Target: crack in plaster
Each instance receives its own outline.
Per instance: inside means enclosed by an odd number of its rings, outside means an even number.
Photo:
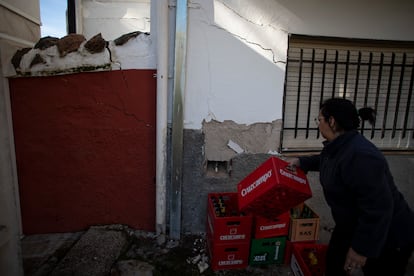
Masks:
[[[218,24],[213,24],[204,21],[206,24],[217,28],[231,34],[232,35],[249,44],[254,45],[260,48],[264,51],[270,52],[272,56],[272,62],[275,64],[281,63],[282,64],[286,64],[286,61],[280,60],[276,60],[274,50],[271,48],[267,48],[257,42],[248,40],[248,39],[238,34],[232,32],[217,25]],[[249,23],[257,26],[263,28],[269,27],[277,31],[281,30],[283,32],[287,34],[287,31],[283,29],[276,28],[276,27],[270,24],[259,24],[245,17],[225,3],[223,2],[225,1],[215,0],[217,1],[227,8],[232,12],[243,20]]]
[[[249,44],[254,45],[260,48],[265,51],[270,52],[272,56],[272,62],[275,64],[280,64],[278,63],[286,64],[286,61],[279,60],[276,60],[275,55],[273,49],[269,48],[266,48],[259,43],[257,42],[251,41],[246,38],[242,37],[242,36],[232,32],[216,24],[212,24],[206,21],[201,21],[204,22],[206,25],[214,27],[218,29],[226,32],[232,35]]]
[[[107,105],[119,111],[128,117],[132,117],[137,123],[145,123],[145,121],[140,119],[136,116],[136,114],[128,112],[124,101],[118,90],[116,90],[116,94],[118,99],[120,102],[122,107],[121,108],[108,104]],[[121,73],[123,81],[125,84],[126,91],[129,91],[130,89],[128,82],[123,71],[121,69]],[[148,124],[145,125],[153,127],[152,126]]]
[[[154,127],[151,125],[146,123],[146,121],[139,119],[136,114],[129,112],[128,111],[125,102],[119,92],[118,89],[113,89],[110,91],[115,91],[117,97],[120,103],[121,107],[119,107],[116,105],[103,102],[98,100],[98,99],[93,93],[89,95],[95,103],[97,105],[103,105],[122,113],[123,114],[128,117],[132,117],[137,123],[147,124],[145,125],[148,127]],[[124,72],[121,71],[123,82],[125,83],[126,91],[129,91],[129,85],[124,73]],[[81,110],[85,109],[84,107],[80,106],[75,106],[67,105],[63,108],[70,108],[74,110]]]
[[[225,1],[219,0],[214,0],[219,2],[222,4],[231,11],[239,17],[245,20],[245,21],[260,27],[267,27],[271,28],[275,30],[280,30],[288,34],[288,32],[287,30],[282,28],[278,28],[271,24],[262,24],[254,22],[254,21],[247,18],[242,15],[233,8],[224,2]]]
[[[105,47],[108,51],[109,53],[109,59],[111,63],[115,63],[112,59],[112,53],[109,47],[109,43],[107,43],[106,42]],[[119,66],[121,67],[120,63]]]
[[[199,3],[197,3],[193,1],[189,0],[188,3],[187,7],[189,8],[196,9],[201,9],[201,4]]]
[[[265,27],[265,25],[264,24],[260,24],[253,21],[243,16],[238,12],[230,6],[223,1],[217,0],[215,1],[217,1],[224,5],[224,6],[230,10],[235,14],[242,19],[246,20],[245,21],[260,27]]]

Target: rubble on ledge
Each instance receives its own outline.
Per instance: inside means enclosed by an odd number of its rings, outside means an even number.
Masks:
[[[131,69],[155,69],[155,56],[150,34],[137,31],[123,35],[112,41],[106,41],[99,33],[87,41],[83,35],[77,34],[70,34],[62,38],[50,37],[43,37],[35,44],[33,48],[25,48],[17,50],[11,60],[13,66],[17,76],[45,76],[65,74],[93,71]]]

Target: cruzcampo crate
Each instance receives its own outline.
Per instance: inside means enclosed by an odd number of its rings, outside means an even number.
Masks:
[[[251,243],[249,262],[250,265],[273,264],[282,264],[284,261],[284,257],[286,241],[286,237],[273,237],[275,238],[253,239]]]
[[[212,193],[208,194],[208,204],[207,227],[207,232],[211,234],[212,240],[216,243],[250,242],[252,231],[252,226],[253,216],[240,213],[239,211],[237,199],[237,193],[228,192],[226,193]]]
[[[289,240],[293,242],[306,241],[315,241],[319,239],[319,233],[320,219],[318,215],[308,206],[303,203],[291,209],[290,222],[289,236]]]
[[[287,162],[277,157],[271,157],[263,163],[246,177],[238,184],[238,201],[240,210],[244,212],[252,212],[253,214],[269,218],[272,218],[281,214],[300,203],[310,198],[312,194],[307,178],[304,172],[298,168],[291,170]]]
[[[293,245],[296,244],[302,243],[305,244],[314,244],[317,242],[313,241],[296,242],[292,242],[287,239],[286,242],[285,251],[284,264],[286,265],[290,265],[292,256],[293,249]]]
[[[291,269],[295,276],[321,276],[325,275],[326,265],[326,256],[327,246],[326,244],[298,243],[292,243],[293,249],[291,257],[291,261],[290,265]]]
[[[289,211],[273,218],[267,218],[260,216],[254,216],[253,220],[254,222],[254,232],[253,234],[255,239],[259,239],[272,237],[283,236],[288,236],[289,232],[290,213]]]
[[[250,245],[250,241],[244,242],[220,243],[215,243],[211,236],[208,232],[207,237],[207,247],[210,258],[210,264],[213,271],[222,270],[239,269],[246,268],[248,264],[249,253]]]

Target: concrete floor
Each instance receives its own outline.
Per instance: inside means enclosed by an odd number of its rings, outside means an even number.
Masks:
[[[185,235],[180,242],[174,241],[168,241],[160,245],[159,238],[154,233],[132,230],[127,227],[118,225],[92,227],[84,232],[35,235],[23,237],[22,245],[25,276],[36,276],[95,275],[127,276],[138,275],[142,276],[161,275],[242,275],[294,276],[288,265],[271,265],[255,267],[250,266],[245,269],[216,271],[212,271],[209,265],[209,261],[204,259],[206,255],[205,239],[203,235]],[[414,276],[414,256],[412,257],[406,276]]]
[[[203,259],[206,254],[205,241],[202,236],[190,235],[183,237],[180,242],[168,241],[161,245],[158,244],[158,238],[152,233],[132,230],[126,227],[117,225],[94,227],[85,232],[48,234],[27,236],[22,241],[22,246],[25,275],[45,276],[80,275],[101,275],[124,276],[138,275],[142,276],[159,275],[257,275],[292,276],[290,268],[284,265],[269,265],[265,267],[251,267],[235,270],[212,271],[207,260]]]

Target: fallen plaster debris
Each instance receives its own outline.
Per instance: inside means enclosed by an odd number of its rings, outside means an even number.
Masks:
[[[209,269],[209,257],[206,255],[205,250],[202,246],[204,244],[204,240],[202,239],[196,239],[193,244],[193,251],[196,255],[192,257],[188,257],[186,260],[187,264],[190,264],[197,265],[198,268],[201,275],[205,270]]]
[[[198,268],[200,273],[203,273],[209,266],[208,262],[209,262],[208,256],[207,256],[203,253],[202,255],[198,254],[198,255],[192,258],[188,258],[187,261],[188,264],[197,264]]]
[[[175,240],[169,240],[166,245],[166,248],[171,249],[177,247],[179,245],[179,241]]]
[[[234,150],[237,154],[241,154],[242,153],[246,151],[238,145],[238,144],[231,140],[229,140],[227,145],[230,149]]]
[[[191,259],[191,263],[195,264],[198,263],[201,259],[201,255],[199,254]]]
[[[199,261],[198,266],[200,274],[202,273],[209,267],[208,262],[208,258],[207,256],[203,254],[203,255],[200,262]]]

